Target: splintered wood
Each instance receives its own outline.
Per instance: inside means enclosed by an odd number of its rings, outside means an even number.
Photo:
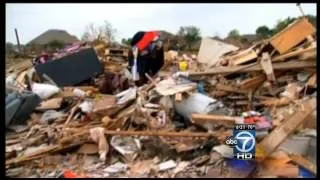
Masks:
[[[306,100],[301,103],[301,105],[300,110],[298,110],[282,124],[276,128],[256,146],[262,149],[264,153],[264,157],[268,156],[284,141],[297,127],[301,125],[303,121],[305,121],[308,116],[316,109],[316,99],[315,98],[307,100]]]
[[[165,64],[156,72],[151,73],[147,68],[141,80],[146,82],[141,86],[136,86],[138,82],[133,81],[128,61],[132,54],[128,47],[98,40],[90,43],[95,49],[101,64],[101,74],[94,73],[88,80],[74,86],[59,87],[60,91],[50,98],[45,99],[32,111],[28,120],[19,120],[19,112],[24,115],[23,108],[13,115],[12,122],[8,123],[6,118],[6,177],[96,177],[100,178],[113,177],[231,177],[305,177],[309,174],[316,175],[316,143],[317,113],[316,109],[317,85],[317,45],[316,30],[304,16],[272,37],[256,42],[252,42],[256,37],[243,35],[239,40],[229,37],[224,40],[206,38],[202,40],[199,53],[174,51],[163,52]],[[232,135],[235,124],[250,124],[256,127],[256,157],[251,161],[236,162],[229,158],[233,157],[233,148],[225,144],[226,139]],[[48,77],[43,81],[34,68],[21,71],[6,80],[8,86],[6,104],[6,111],[10,111],[9,94],[17,89],[15,80],[24,89],[35,83],[46,83],[55,84]],[[164,45],[166,50],[177,42],[168,35]],[[23,94],[17,98],[23,101],[21,107],[29,105]],[[158,48],[155,54],[155,61],[163,58]],[[180,68],[181,62],[187,62],[187,69]],[[138,54],[137,60],[139,65],[142,52]],[[310,173],[301,173],[302,169]],[[225,42],[237,44],[238,47]]]
[[[36,110],[41,111],[49,110],[52,109],[56,109],[60,108],[63,101],[63,98],[62,97],[58,97],[58,98],[49,99],[49,100],[41,102],[40,106],[37,107]]]
[[[272,64],[271,62],[271,58],[269,54],[267,53],[263,53],[262,56],[260,63],[262,68],[267,76],[268,80],[274,82],[275,82],[275,76],[273,70]]]

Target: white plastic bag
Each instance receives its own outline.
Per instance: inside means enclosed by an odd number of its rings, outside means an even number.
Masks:
[[[91,101],[85,100],[87,101],[85,101],[79,105],[80,108],[82,112],[89,113],[93,111],[93,102]]]
[[[59,92],[59,88],[55,86],[48,84],[33,83],[32,86],[32,92],[33,92],[38,95],[41,99],[46,99]]]

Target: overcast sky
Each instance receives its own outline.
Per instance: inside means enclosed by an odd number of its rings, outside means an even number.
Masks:
[[[274,26],[277,20],[286,18],[289,16],[294,17],[302,15],[295,3],[279,4],[265,4],[261,3],[257,4],[177,4],[148,4],[144,3],[138,4],[74,4],[44,3],[46,4],[6,3],[6,42],[11,42],[16,43],[14,28],[18,29],[21,44],[25,44],[42,33],[49,29],[62,29],[80,38],[88,24],[93,23],[97,25],[102,25],[106,19],[117,29],[116,40],[120,41],[123,38],[132,37],[138,30],[165,30],[173,33],[177,32],[180,26],[194,25],[200,28],[202,37],[219,35],[223,39],[229,31],[235,28],[239,30],[241,34],[248,34],[255,33],[256,28],[261,25]],[[311,4],[303,3],[301,5],[306,14],[316,15],[316,3]]]

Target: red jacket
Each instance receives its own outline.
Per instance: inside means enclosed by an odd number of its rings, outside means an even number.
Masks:
[[[155,31],[149,31],[151,32],[146,32],[142,39],[136,44],[137,48],[141,51],[143,51],[155,38],[159,38],[160,35],[159,32]]]

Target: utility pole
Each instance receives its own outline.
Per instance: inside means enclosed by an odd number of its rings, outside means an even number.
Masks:
[[[301,6],[300,3],[297,3],[297,5],[303,17],[305,16],[305,15]]]
[[[15,27],[15,33],[17,41],[19,52],[21,55],[22,55],[20,43],[17,29]]]

